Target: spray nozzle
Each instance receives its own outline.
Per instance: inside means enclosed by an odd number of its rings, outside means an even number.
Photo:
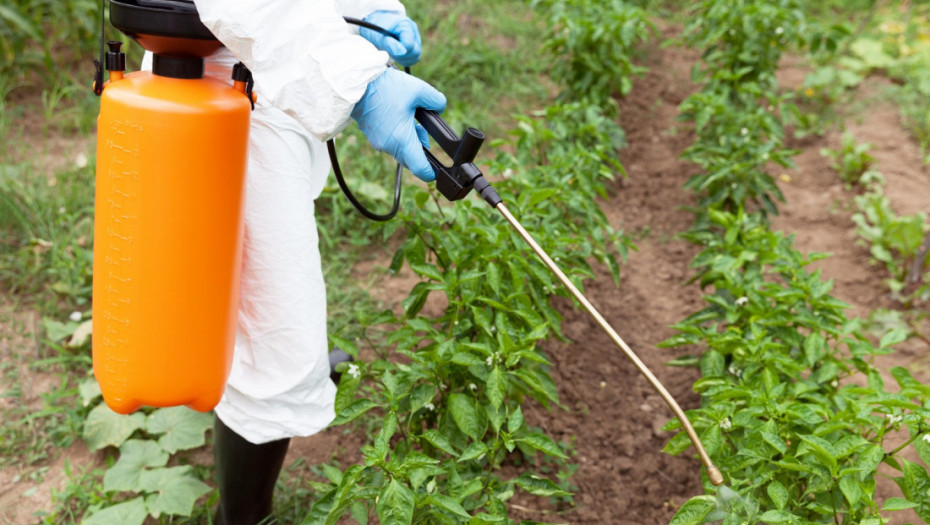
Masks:
[[[418,108],[415,113],[415,117],[439,146],[452,160],[452,166],[445,166],[425,147],[424,152],[436,175],[436,187],[450,202],[464,198],[472,188],[476,189],[485,201],[494,208],[502,201],[496,192],[490,185],[473,161],[484,141],[486,134],[475,128],[468,126],[461,137],[457,136],[439,114],[433,111]]]

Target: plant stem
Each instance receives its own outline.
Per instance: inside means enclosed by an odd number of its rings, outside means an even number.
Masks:
[[[890,452],[885,454],[885,457],[889,457],[894,455],[913,442],[914,440],[920,436],[920,433],[917,433],[904,443]]]

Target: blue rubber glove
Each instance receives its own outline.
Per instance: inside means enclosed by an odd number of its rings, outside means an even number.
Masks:
[[[416,23],[401,13],[393,11],[379,10],[368,15],[364,20],[385,29],[399,38],[397,39],[366,28],[361,28],[360,35],[381,50],[386,51],[395,62],[403,66],[411,66],[420,60],[421,52],[421,37]]]
[[[388,153],[420,179],[428,182],[435,179],[435,174],[423,151],[423,147],[429,147],[429,136],[425,129],[415,122],[414,115],[416,109],[420,107],[439,112],[445,109],[446,99],[443,94],[422,80],[394,68],[389,68],[369,84],[365,93],[353,109],[351,115],[376,150]]]

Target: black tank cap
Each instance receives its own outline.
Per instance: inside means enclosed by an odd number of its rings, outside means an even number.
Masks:
[[[125,33],[131,35],[151,35],[204,40],[216,40],[214,35],[201,22],[195,6],[192,2],[181,0],[110,0],[110,20],[113,26]]]
[[[197,57],[181,57],[159,54],[155,54],[153,58],[153,67],[152,71],[155,75],[172,78],[183,79],[201,79],[204,75],[204,59]]]

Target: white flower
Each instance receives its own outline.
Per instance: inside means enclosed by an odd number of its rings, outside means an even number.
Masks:
[[[475,383],[470,383],[468,386],[469,389],[473,391],[476,391],[477,389],[477,387]]]
[[[890,424],[894,425],[903,421],[903,416],[897,415],[893,415],[889,417],[889,420]]]
[[[744,127],[742,128],[741,129],[740,133],[742,136],[746,136],[748,133],[748,129]]]
[[[361,373],[360,369],[358,365],[354,363],[350,363],[347,372],[351,377],[356,378],[360,377]]]
[[[70,314],[69,319],[74,322],[80,322],[82,318],[82,313],[79,311],[74,311]]]
[[[731,419],[727,418],[720,422],[720,425],[721,429],[726,430],[730,430],[732,427]]]
[[[748,297],[744,296],[743,296],[736,299],[735,304],[738,306],[742,306],[746,305],[749,301]]]
[[[784,30],[782,27],[778,27],[777,29],[776,27],[775,33],[776,35],[780,35],[783,34]]]
[[[506,168],[503,173],[502,176],[503,178],[508,179],[512,177],[513,175],[513,170],[510,168]]]
[[[429,402],[424,405],[424,408],[430,411],[435,411],[435,407],[433,403],[431,402]]]
[[[837,388],[839,387],[839,383],[838,380],[834,379],[835,380],[832,380],[830,384],[832,388]]]
[[[769,153],[767,152],[762,155],[763,160],[768,160],[770,157]]]
[[[930,433],[924,435],[920,438],[925,442],[928,443],[930,443]]]
[[[741,377],[741,375],[742,371],[735,366],[735,365],[731,363],[728,368],[729,373],[737,377],[737,378]]]
[[[75,158],[74,165],[78,168],[85,168],[88,164],[88,160],[87,156],[83,153],[79,153]]]
[[[490,355],[486,360],[487,367],[488,366],[493,366],[494,360],[494,355]]]
[[[59,214],[64,214],[66,212],[66,208],[62,206],[62,207],[59,208],[58,211]]]

